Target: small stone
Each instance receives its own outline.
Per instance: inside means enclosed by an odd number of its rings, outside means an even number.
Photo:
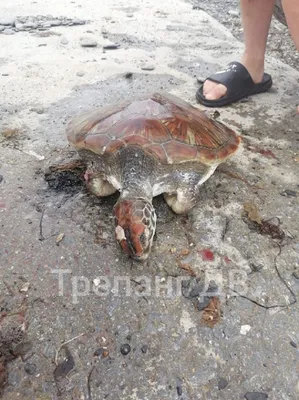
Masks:
[[[293,190],[285,189],[287,190],[285,190],[279,193],[283,196],[297,197],[297,192]]]
[[[134,14],[133,13],[129,13],[125,15],[130,18],[133,17]]]
[[[230,10],[229,9],[228,14],[232,16],[237,17],[239,16],[239,11],[237,10],[232,10],[234,9]]]
[[[11,35],[15,34],[15,31],[13,29],[7,28],[8,29],[4,29],[3,32],[3,33],[7,35]]]
[[[206,80],[206,78],[198,76],[197,77],[197,82],[201,84],[205,82],[204,81]]]
[[[148,349],[148,346],[147,345],[143,345],[141,348],[142,353],[145,353],[143,354],[147,353]]]
[[[37,46],[39,47],[45,47],[48,45],[46,43],[42,43]]]
[[[127,80],[128,79],[132,78],[133,74],[134,73],[129,72],[124,75],[124,76]]]
[[[32,22],[34,21],[27,21],[29,22],[25,22],[23,26],[25,28],[29,28],[36,29],[38,25],[39,24]]]
[[[240,329],[240,333],[241,335],[245,335],[251,330],[251,326],[249,325],[242,325]]]
[[[44,109],[40,107],[34,107],[30,109],[31,112],[35,112],[39,114],[43,114],[44,113]]]
[[[290,341],[291,346],[295,348],[297,348],[298,347],[296,343],[294,341]]]
[[[2,25],[0,25],[0,32],[4,30],[6,28]]]
[[[292,275],[293,275],[295,279],[299,279],[299,271],[294,271]]]
[[[100,349],[95,350],[94,355],[96,357],[98,357],[102,355],[103,353],[103,348],[98,348]]]
[[[127,355],[129,354],[131,350],[131,346],[128,344],[123,344],[122,346],[121,344],[120,350],[122,355]]]
[[[61,25],[61,21],[59,20],[53,20],[49,21],[49,24],[52,26],[60,26]]]
[[[262,270],[264,266],[261,264],[250,263],[249,266],[251,270],[253,273],[258,272]]]
[[[107,35],[108,33],[108,32],[104,27],[101,31],[102,34]]]
[[[4,18],[0,18],[0,25],[9,26],[14,26],[14,25],[16,18],[12,17],[2,17]]]
[[[80,77],[82,77],[86,74],[85,73],[84,71],[79,71],[79,73],[78,71],[76,75]]]
[[[20,31],[24,30],[24,26],[21,22],[17,21],[15,24],[15,28],[19,31]]]
[[[4,179],[2,175],[0,175],[0,185],[3,180]]]
[[[117,49],[121,46],[118,44],[114,43],[109,40],[105,40],[104,44],[103,45],[103,49],[108,50],[112,50]]]
[[[82,25],[86,24],[86,20],[76,19],[75,19],[71,22],[73,22],[73,25]]]
[[[221,390],[225,389],[228,385],[228,381],[224,378],[220,378],[218,382],[218,389]]]
[[[182,396],[183,392],[182,383],[182,379],[180,377],[176,377],[176,388],[178,396]]]
[[[155,66],[150,64],[145,64],[141,66],[141,68],[142,70],[151,71],[155,69]]]
[[[61,37],[60,43],[64,45],[67,45],[69,43],[67,38],[63,36],[64,37]]]
[[[264,393],[256,392],[249,392],[245,394],[245,399],[248,400],[264,400],[268,399],[268,394]]]
[[[98,44],[97,41],[91,38],[81,38],[80,43],[81,46],[84,47],[97,47]]]
[[[201,311],[205,309],[208,305],[210,302],[210,298],[206,296],[205,296],[199,300],[196,305],[198,310]]]
[[[35,364],[30,363],[26,363],[24,368],[25,372],[29,375],[34,375],[36,371],[36,369],[37,369]]]
[[[6,77],[10,75],[7,73],[1,73],[3,74],[1,75]]]

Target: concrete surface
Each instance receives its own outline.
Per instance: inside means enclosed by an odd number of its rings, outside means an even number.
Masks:
[[[24,1],[12,0],[1,5],[2,17],[47,15],[86,19],[89,23],[78,26],[52,27],[50,36],[40,37],[34,32],[19,32],[12,35],[0,34],[0,80],[1,84],[0,129],[0,238],[1,311],[17,312],[21,297],[26,297],[28,334],[33,346],[26,356],[10,363],[8,384],[4,390],[3,399],[98,399],[143,400],[182,399],[186,400],[243,399],[247,392],[259,392],[272,400],[299,399],[299,355],[298,304],[287,306],[294,298],[278,276],[276,267],[296,296],[299,292],[299,252],[298,229],[299,117],[294,115],[298,96],[299,72],[276,59],[267,59],[267,70],[273,75],[274,86],[271,92],[221,110],[219,118],[245,136],[245,147],[229,164],[230,171],[244,177],[250,184],[218,171],[204,186],[197,207],[186,217],[173,215],[161,199],[155,200],[158,216],[158,235],[149,263],[140,266],[124,258],[114,242],[111,213],[115,198],[98,199],[85,192],[84,188],[50,190],[44,179],[44,168],[67,147],[64,131],[66,121],[77,112],[150,91],[163,89],[195,104],[196,76],[206,76],[241,54],[242,46],[227,29],[203,11],[194,9],[189,2],[167,0],[163,2],[113,1]],[[201,322],[202,313],[197,306],[198,298],[186,290],[179,292],[182,279],[184,288],[196,287],[195,278],[190,278],[186,269],[191,268],[206,287],[211,280],[217,281],[222,313],[221,320],[212,329]],[[257,233],[256,225],[242,216],[243,204],[249,201],[256,205],[262,218],[276,224],[280,221],[284,236],[279,239]],[[75,364],[67,378],[54,380],[55,353],[62,343],[74,339],[67,345]],[[87,36],[99,42],[96,48],[82,48],[79,39]],[[118,49],[103,51],[102,46],[108,40],[121,45]],[[152,290],[143,291],[138,279],[146,276]],[[126,356],[120,351],[122,344],[130,344],[131,350]],[[245,296],[265,306],[282,305],[287,307],[264,308],[248,300]],[[142,71],[144,64],[155,66],[153,71]],[[57,364],[63,360],[63,349],[58,351]],[[159,290],[169,282],[173,290]],[[65,276],[59,287],[59,272]],[[231,289],[243,292],[240,298]],[[31,286],[24,293],[24,282]],[[206,258],[206,248],[213,252]],[[108,285],[105,289],[100,278]]]

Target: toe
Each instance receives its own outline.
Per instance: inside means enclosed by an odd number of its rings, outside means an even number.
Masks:
[[[205,95],[215,89],[215,88],[218,84],[212,81],[208,80],[207,79],[204,83],[203,88],[203,94]]]
[[[212,90],[207,92],[205,95],[206,99],[211,100],[215,100],[219,99],[225,95],[227,91],[227,89],[224,85],[220,84],[216,84]]]

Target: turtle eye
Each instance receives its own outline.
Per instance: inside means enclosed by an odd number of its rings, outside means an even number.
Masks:
[[[141,243],[144,244],[145,244],[146,240],[146,236],[144,231],[140,236],[139,238]]]

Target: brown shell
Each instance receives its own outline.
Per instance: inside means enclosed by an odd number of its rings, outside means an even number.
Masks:
[[[205,113],[176,97],[169,94],[156,93],[132,101],[128,101],[112,107],[97,109],[78,116],[71,120],[67,127],[67,137],[70,143],[77,149],[88,149],[93,152],[100,155],[114,152],[125,146],[132,145],[140,146],[145,151],[154,156],[162,163],[180,163],[188,161],[198,161],[209,165],[218,164],[224,161],[237,150],[240,140],[234,131],[219,122],[209,118]]]

